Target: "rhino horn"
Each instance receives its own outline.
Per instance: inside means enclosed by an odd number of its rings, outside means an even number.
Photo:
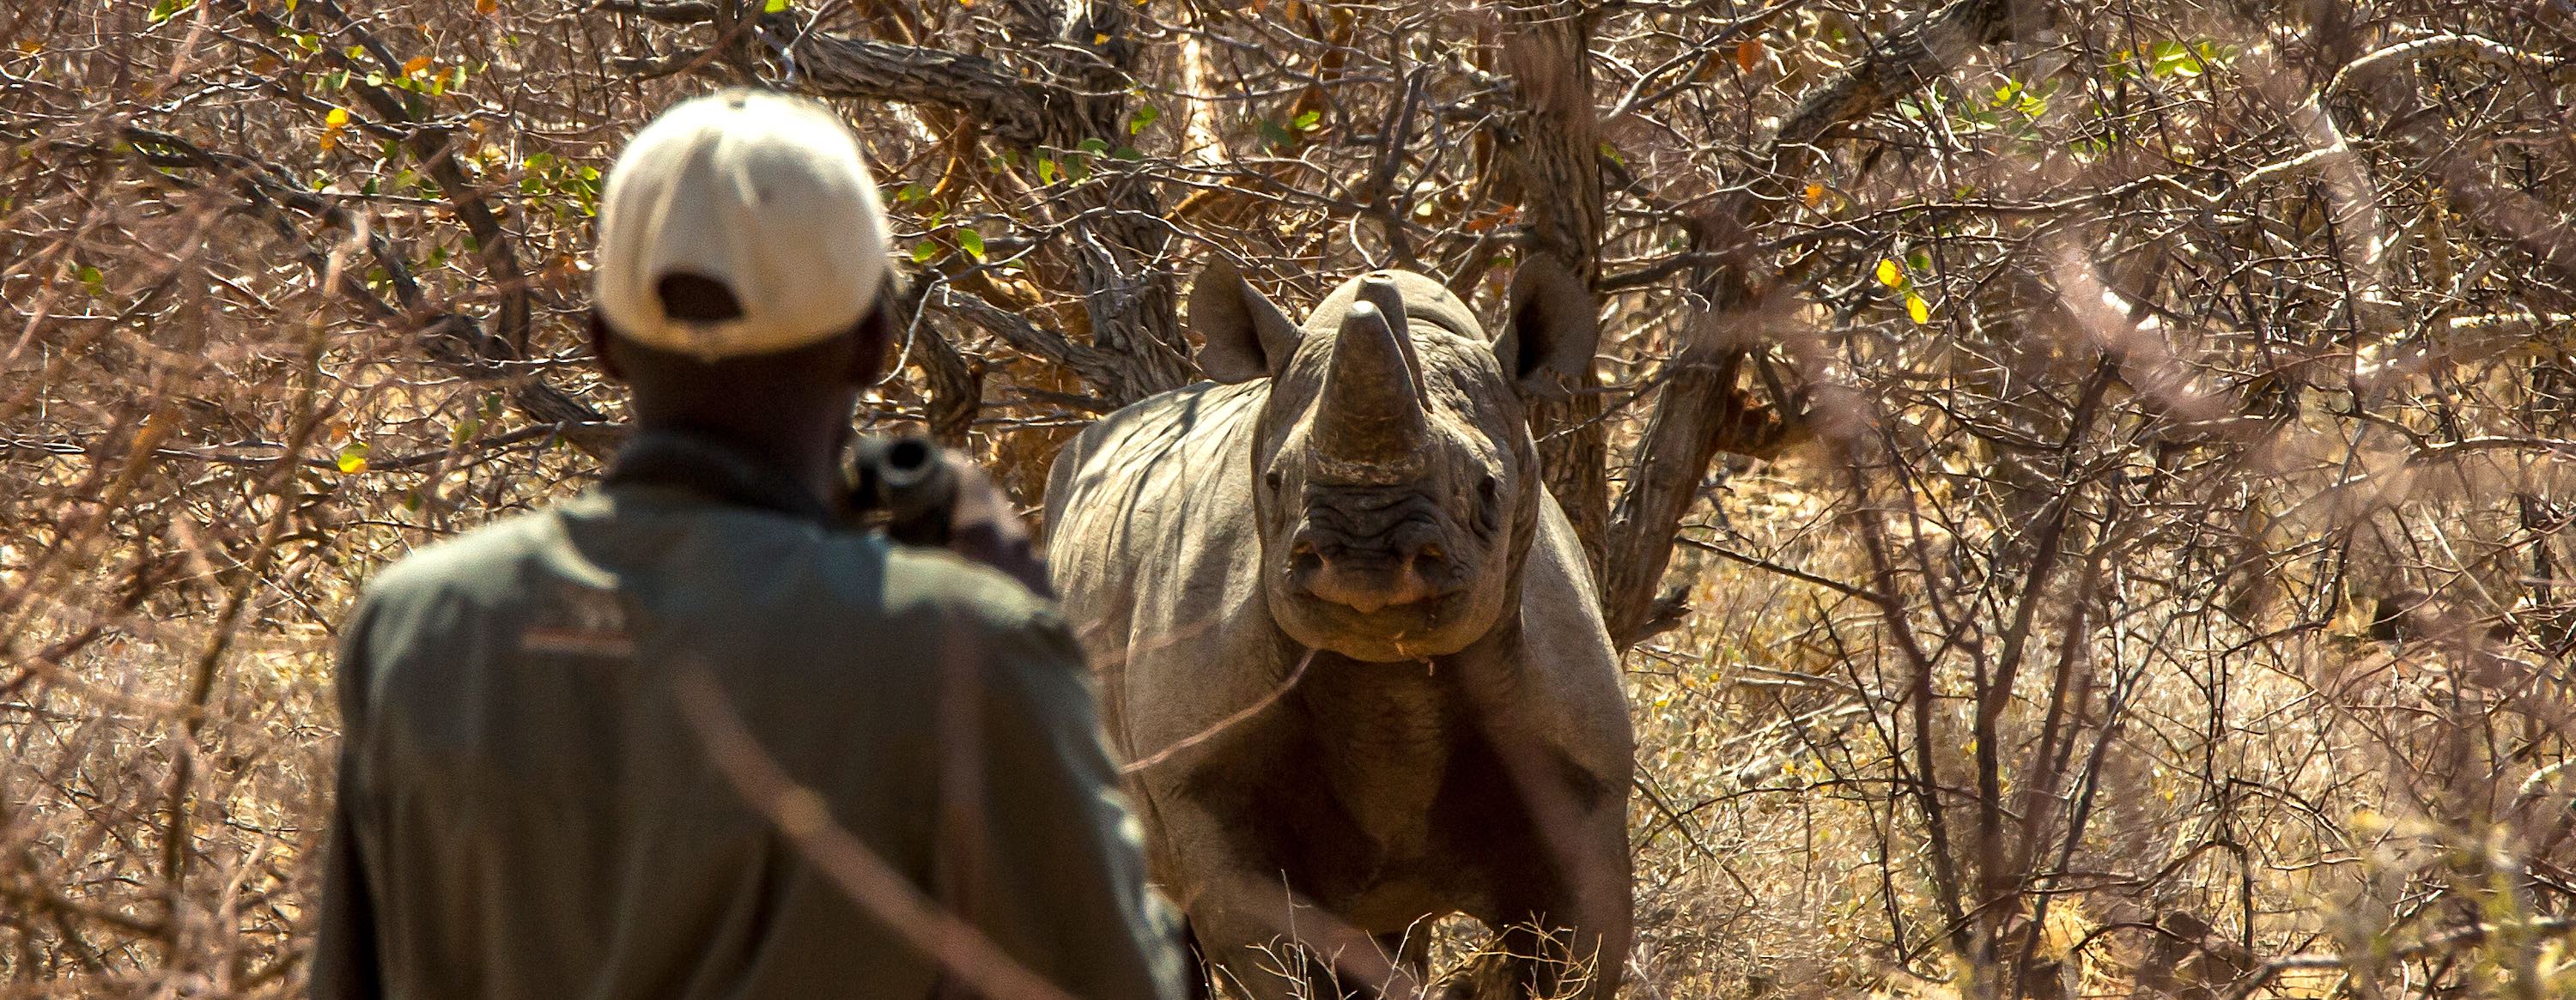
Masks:
[[[1357,298],[1375,306],[1393,329],[1396,341],[1403,353],[1408,372],[1417,391],[1422,388],[1420,379],[1421,365],[1415,346],[1409,334],[1403,292],[1387,272],[1373,272],[1362,279]]]
[[[1429,431],[1424,403],[1398,321],[1367,299],[1352,302],[1337,335],[1317,407],[1311,441],[1318,457],[1357,473],[1363,469],[1388,470],[1409,467],[1417,462]]]

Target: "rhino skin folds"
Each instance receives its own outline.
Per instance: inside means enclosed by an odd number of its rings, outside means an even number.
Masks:
[[[1344,990],[1418,988],[1429,920],[1463,912],[1505,936],[1497,953],[1446,986],[1463,993],[1556,995],[1573,967],[1595,998],[1614,994],[1631,933],[1625,817],[1634,742],[1595,586],[1567,519],[1540,482],[1525,400],[1590,361],[1597,339],[1593,302],[1574,277],[1540,259],[1517,274],[1504,332],[1489,338],[1464,303],[1427,276],[1379,271],[1348,280],[1300,327],[1224,263],[1202,271],[1190,295],[1190,321],[1207,339],[1199,361],[1214,379],[1136,402],[1087,429],[1056,462],[1047,497],[1053,580],[1098,672],[1110,736],[1129,764],[1155,881],[1185,912],[1212,975],[1259,999],[1297,992],[1280,970]]]

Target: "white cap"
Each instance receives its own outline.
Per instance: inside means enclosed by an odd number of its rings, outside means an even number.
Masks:
[[[852,326],[872,307],[889,270],[887,224],[876,189],[854,138],[832,110],[804,98],[749,90],[732,90],[689,100],[669,108],[632,138],[608,174],[598,217],[593,301],[615,333],[644,345],[709,360],[786,350],[817,343]],[[690,275],[720,283],[736,299],[742,313],[730,319],[690,320],[669,315],[658,286],[674,275]]]

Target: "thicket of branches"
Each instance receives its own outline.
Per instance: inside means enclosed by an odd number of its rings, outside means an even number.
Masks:
[[[2576,395],[2570,12],[2555,4],[1968,0],[1908,8],[1798,0],[1448,4],[1051,0],[468,0],[365,6],[334,0],[35,0],[0,14],[0,967],[9,995],[280,994],[297,982],[330,749],[328,636],[356,586],[402,551],[575,489],[614,444],[617,397],[581,364],[588,219],[617,143],[671,99],[734,82],[832,97],[863,135],[916,277],[917,311],[879,413],[975,449],[1032,505],[1054,448],[1086,420],[1196,375],[1178,288],[1220,258],[1296,305],[1369,266],[1415,267],[1488,307],[1518,260],[1553,255],[1595,289],[1608,334],[1595,378],[1537,417],[1551,481],[1596,552],[1640,720],[1638,993],[1671,997],[1882,990],[1922,994],[2563,993],[2572,895],[2565,656],[2576,629],[2565,542]]]

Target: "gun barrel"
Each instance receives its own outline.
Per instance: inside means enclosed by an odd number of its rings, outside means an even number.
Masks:
[[[926,440],[914,437],[902,437],[891,440],[883,449],[878,469],[881,479],[890,490],[900,491],[917,488],[929,482],[942,470],[937,447]]]
[[[958,486],[955,473],[937,445],[924,437],[910,436],[864,439],[855,451],[853,508],[881,515],[889,537],[915,545],[940,546],[949,542]]]

